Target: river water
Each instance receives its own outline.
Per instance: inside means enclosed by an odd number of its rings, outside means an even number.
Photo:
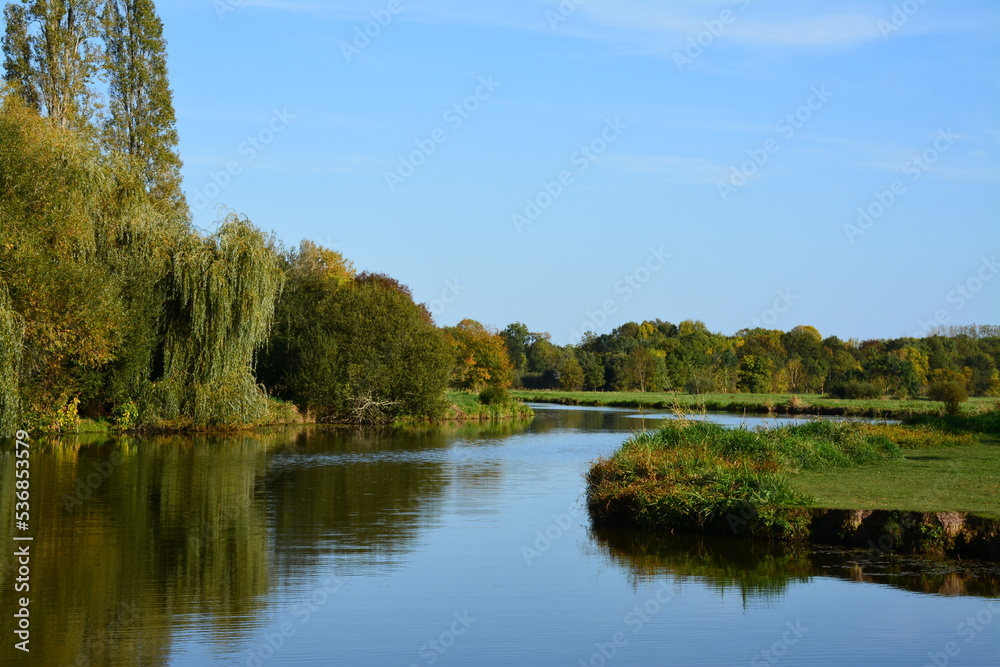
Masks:
[[[31,460],[30,654],[15,649],[18,600],[14,512],[15,456],[8,445],[0,456],[0,665],[353,666],[690,665],[1000,665],[1000,575],[984,564],[892,558],[873,552],[784,547],[739,540],[592,530],[585,514],[582,477],[593,458],[612,453],[632,430],[654,427],[660,418],[627,410],[539,406],[531,423],[437,427],[414,431],[305,428],[276,430],[233,437],[128,437],[96,442],[32,443]],[[757,418],[711,417],[753,427]]]

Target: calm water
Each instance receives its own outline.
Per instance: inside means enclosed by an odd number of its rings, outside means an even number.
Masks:
[[[15,577],[12,561],[14,458],[8,446],[0,459],[0,665],[259,665],[517,666],[524,665],[1000,665],[1000,575],[976,564],[882,559],[870,553],[812,549],[791,550],[743,541],[591,531],[582,503],[583,475],[591,459],[612,452],[629,432],[658,422],[627,410],[540,407],[532,424],[454,427],[404,434],[392,431],[299,429],[231,438],[129,438],[83,445],[34,446],[32,466],[31,654],[14,650]],[[757,419],[729,418],[754,427]]]

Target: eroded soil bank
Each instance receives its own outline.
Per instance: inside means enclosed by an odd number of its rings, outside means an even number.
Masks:
[[[809,509],[811,515],[808,526],[808,540],[815,543],[868,548],[894,552],[944,555],[952,557],[970,558],[1000,561],[1000,519],[987,518],[964,512],[906,512],[887,510],[857,510]]]

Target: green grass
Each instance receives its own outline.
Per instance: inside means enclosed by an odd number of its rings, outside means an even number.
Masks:
[[[668,392],[571,392],[548,390],[517,390],[510,392],[514,397],[524,401],[619,407],[647,407],[657,409],[668,409],[678,405],[683,408],[736,412],[783,412],[825,414],[850,414],[875,417],[904,417],[917,414],[937,415],[943,411],[943,403],[920,398],[906,399],[836,399],[817,394],[676,394]],[[997,398],[976,397],[961,405],[963,414],[973,414],[996,408],[1000,403]]]
[[[447,399],[451,405],[445,416],[445,421],[479,421],[528,418],[534,415],[533,409],[518,401],[511,401],[507,403],[486,405],[479,400],[478,394],[470,392],[448,392]]]
[[[944,511],[962,511],[1000,519],[1000,440],[991,436],[981,436],[975,444],[939,447],[922,447],[903,450],[904,459],[848,470],[800,472],[790,479],[792,486],[796,491],[813,498],[809,506],[842,509],[888,509],[923,512]]]
[[[727,429],[715,424],[684,420],[669,420],[658,430],[634,435],[611,457],[595,461],[587,475],[588,506],[598,523],[795,539],[805,535],[812,508],[965,511],[992,517],[1000,507],[1000,446],[993,435],[976,436],[949,432],[928,424],[914,426],[820,421],[770,429]],[[986,431],[996,423],[996,412],[968,419]]]

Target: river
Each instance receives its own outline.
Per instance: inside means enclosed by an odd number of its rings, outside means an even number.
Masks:
[[[14,539],[14,452],[7,446],[0,455],[0,665],[343,666],[702,665],[1000,665],[1000,574],[986,565],[890,557],[874,552],[779,546],[739,540],[592,530],[583,505],[583,475],[593,458],[612,453],[633,430],[655,426],[659,418],[630,410],[539,406],[531,423],[448,426],[406,431],[309,427],[231,436],[126,437],[89,442],[31,445],[30,654],[15,649],[18,600]],[[710,417],[754,427],[758,418]]]

